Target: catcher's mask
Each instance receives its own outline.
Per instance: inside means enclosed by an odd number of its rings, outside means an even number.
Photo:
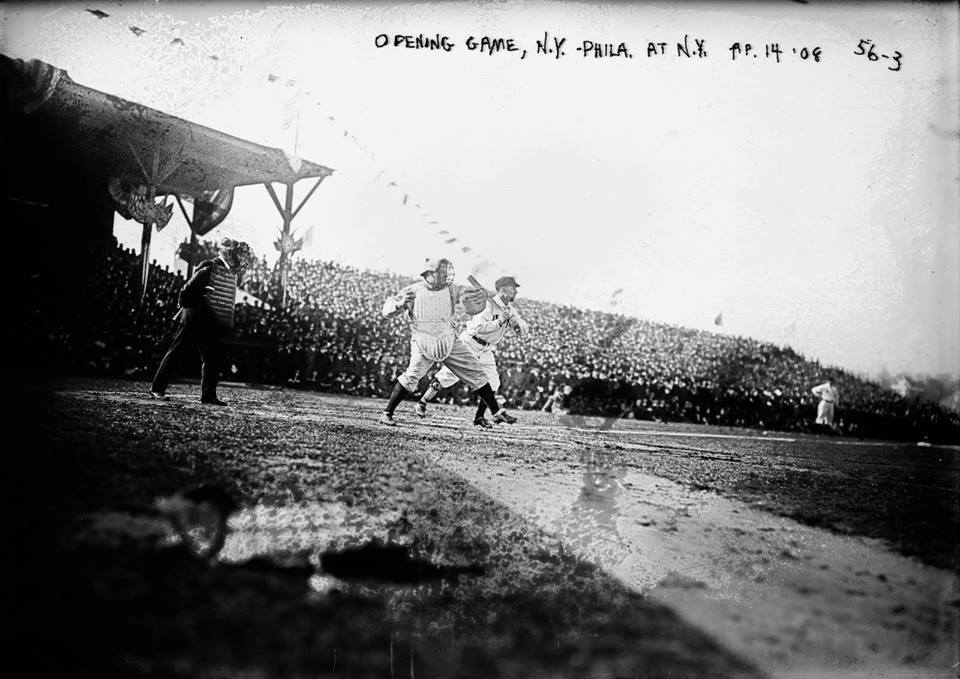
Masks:
[[[231,267],[242,271],[248,268],[253,262],[253,254],[251,249],[247,243],[226,238],[220,242],[220,254]]]
[[[455,269],[453,263],[443,258],[438,260],[432,260],[428,259],[424,270],[421,275],[436,289],[445,287],[453,283],[455,275]]]

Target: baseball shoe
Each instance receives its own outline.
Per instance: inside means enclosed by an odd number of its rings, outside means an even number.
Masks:
[[[414,406],[414,411],[417,416],[421,418],[426,418],[426,405],[423,401],[418,401]]]
[[[153,399],[160,400],[167,400],[168,398],[166,394],[158,391],[150,390],[150,394]]]
[[[210,399],[201,399],[201,403],[206,405],[225,406],[227,405],[227,402],[223,401],[215,397]]]
[[[498,413],[494,415],[493,422],[498,424],[501,423],[506,423],[513,424],[517,422],[517,419],[512,416],[504,410],[502,408]]]
[[[381,424],[389,426],[396,426],[396,423],[393,418],[392,414],[384,412],[381,415],[378,421]]]
[[[474,425],[483,428],[493,428],[493,424],[488,420],[484,417],[479,417],[474,419]]]

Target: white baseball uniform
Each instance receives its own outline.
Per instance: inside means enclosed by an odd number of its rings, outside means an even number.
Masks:
[[[466,288],[454,283],[437,290],[431,289],[425,281],[418,281],[403,289],[398,294],[387,299],[382,310],[383,317],[390,317],[406,309],[410,319],[411,333],[411,351],[409,367],[398,377],[398,382],[406,389],[411,392],[416,390],[420,380],[435,363],[440,362],[473,390],[483,387],[487,382],[486,374],[475,356],[455,333],[453,322],[456,305]],[[407,303],[406,297],[409,291],[415,292],[412,304]]]
[[[474,355],[484,371],[486,378],[495,393],[500,387],[500,379],[495,360],[494,350],[496,346],[504,337],[508,329],[512,329],[514,333],[522,336],[528,332],[529,326],[520,316],[515,307],[504,302],[502,296],[498,294],[492,300],[488,300],[485,309],[468,321],[466,328],[461,334],[459,338],[472,355]],[[446,388],[456,383],[460,378],[445,366],[436,374],[435,378],[442,388]],[[503,322],[503,312],[494,305],[494,299],[504,308],[510,306],[509,322]]]
[[[828,383],[824,383],[813,388],[812,393],[820,397],[820,401],[817,414],[816,424],[820,424],[827,425],[832,427],[834,423],[835,405],[839,398],[839,393],[838,389]]]

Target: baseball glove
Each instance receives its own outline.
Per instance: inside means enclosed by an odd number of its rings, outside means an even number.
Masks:
[[[466,312],[472,316],[477,314],[483,311],[486,305],[486,301],[487,297],[485,291],[472,288],[465,288],[461,296],[461,301]]]

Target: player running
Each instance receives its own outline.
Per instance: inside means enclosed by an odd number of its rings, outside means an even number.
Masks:
[[[496,295],[487,301],[484,310],[470,320],[459,338],[482,367],[492,391],[496,393],[500,386],[500,379],[495,359],[495,348],[509,330],[518,336],[526,335],[529,327],[512,304],[516,300],[518,284],[513,276],[503,276],[495,282]],[[433,399],[440,390],[456,384],[460,378],[445,365],[436,375],[429,387],[414,406],[415,413],[422,419],[426,414],[427,403]],[[480,399],[474,422],[477,427],[492,428],[492,423],[484,417],[489,404],[484,399]]]
[[[459,301],[469,315],[475,315],[483,311],[489,293],[481,289],[470,288],[454,283],[454,266],[448,259],[429,260],[421,274],[423,280],[413,283],[385,301],[382,311],[384,317],[392,317],[405,310],[410,320],[411,332],[411,353],[409,366],[399,377],[386,407],[379,420],[382,425],[395,426],[393,415],[397,406],[407,394],[417,389],[420,380],[435,363],[441,363],[473,390],[494,414],[494,422],[513,423],[517,420],[498,405],[485,371],[475,356],[455,333],[453,321],[456,306]]]

